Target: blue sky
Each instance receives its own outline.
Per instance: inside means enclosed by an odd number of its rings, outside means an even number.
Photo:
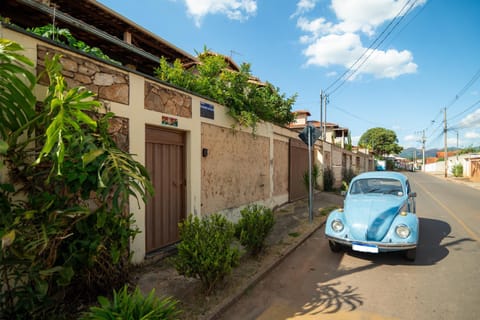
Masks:
[[[181,49],[193,55],[205,48],[229,56],[239,64],[246,62],[251,64],[252,74],[279,87],[287,96],[299,94],[293,110],[308,110],[313,115],[308,119],[320,121],[320,91],[328,92],[327,121],[350,129],[354,144],[368,128],[383,127],[395,131],[402,147],[421,147],[420,140],[424,129],[427,148],[443,147],[443,120],[446,107],[449,146],[456,146],[463,147],[480,146],[480,1],[476,0],[226,0],[99,0],[105,5]]]

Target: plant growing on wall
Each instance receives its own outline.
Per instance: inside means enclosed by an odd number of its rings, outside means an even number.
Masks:
[[[100,59],[114,63],[121,66],[121,62],[112,59],[107,55],[102,52],[102,50],[96,47],[93,47],[80,40],[76,39],[71,33],[69,29],[65,28],[58,28],[51,24],[49,24],[44,26],[27,29],[29,31],[40,36],[51,39],[52,40],[66,45],[94,56]]]
[[[204,52],[198,55],[200,63],[194,68],[186,70],[178,59],[172,64],[162,57],[159,66],[155,71],[156,76],[161,80],[212,99],[229,108],[229,114],[242,126],[250,127],[254,129],[259,121],[266,121],[281,125],[290,124],[294,119],[291,109],[296,99],[296,95],[288,98],[276,87],[269,83],[261,84],[252,80],[250,64],[243,63],[240,67],[238,72],[228,69],[228,65],[223,56],[213,54],[204,47]]]
[[[0,116],[2,123],[0,131],[0,146],[9,174],[7,183],[0,184],[0,236],[2,240],[0,255],[0,276],[2,280],[2,291],[0,295],[0,313],[21,318],[44,318],[62,303],[62,298],[81,293],[84,298],[90,293],[107,292],[123,283],[128,275],[129,241],[137,232],[128,209],[129,197],[132,196],[143,202],[152,188],[145,168],[127,153],[118,149],[108,133],[109,122],[113,114],[97,115],[93,117],[100,105],[94,98],[92,93],[81,88],[68,88],[62,75],[58,56],[46,58],[45,67],[50,83],[43,103],[38,103],[32,93],[35,83],[35,76],[28,70],[32,63],[20,54],[21,48],[18,44],[0,38],[0,82],[5,89],[0,91]]]

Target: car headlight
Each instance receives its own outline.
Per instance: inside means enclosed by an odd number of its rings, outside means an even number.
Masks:
[[[339,220],[333,220],[331,224],[331,228],[336,232],[341,232],[344,228],[344,227],[343,223]]]
[[[396,227],[395,231],[398,237],[402,238],[403,239],[407,238],[410,234],[410,232],[411,232],[409,227],[403,224],[401,224]]]

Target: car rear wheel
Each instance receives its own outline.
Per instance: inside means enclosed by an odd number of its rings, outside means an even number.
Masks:
[[[410,261],[415,261],[416,257],[416,248],[408,250],[405,253],[405,258]]]
[[[342,248],[343,247],[339,244],[333,241],[329,240],[329,246],[332,252],[340,252]]]

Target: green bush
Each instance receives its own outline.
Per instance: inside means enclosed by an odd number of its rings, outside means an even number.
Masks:
[[[273,228],[275,222],[272,210],[263,206],[255,205],[251,205],[241,210],[241,218],[237,224],[235,233],[242,245],[246,247],[251,254],[255,256],[259,254],[264,247],[265,241],[266,238]]]
[[[315,165],[312,165],[312,188],[314,189],[318,189],[319,187],[317,181],[319,174],[319,168],[317,164],[313,164]],[[310,181],[309,176],[309,170],[307,169],[304,173],[303,178],[303,182],[307,190],[309,190],[309,185]]]
[[[457,177],[463,177],[463,165],[461,164],[457,164],[453,166],[452,171],[454,176]]]
[[[196,216],[191,215],[183,222],[179,226],[181,242],[177,245],[178,253],[174,260],[175,267],[179,274],[186,276],[200,279],[207,295],[211,293],[217,283],[223,280],[225,276],[229,274],[234,266],[238,265],[239,259],[239,249],[232,246],[235,229],[234,225],[223,216],[219,214],[212,214],[212,215],[200,218]]]
[[[333,191],[335,180],[333,169],[331,167],[328,167],[324,168],[323,183],[324,181],[324,190],[327,191]]]
[[[348,184],[350,184],[351,181],[356,175],[355,171],[351,168],[342,168],[342,181],[344,181]]]
[[[162,319],[166,320],[173,319],[177,319],[180,312],[177,308],[177,301],[169,297],[161,299],[155,296],[155,288],[146,297],[142,295],[138,287],[132,292],[128,292],[128,286],[124,286],[121,290],[113,292],[113,300],[111,301],[102,296],[98,297],[100,306],[91,307],[89,312],[82,315],[81,320],[104,320],[114,319],[137,320]]]

